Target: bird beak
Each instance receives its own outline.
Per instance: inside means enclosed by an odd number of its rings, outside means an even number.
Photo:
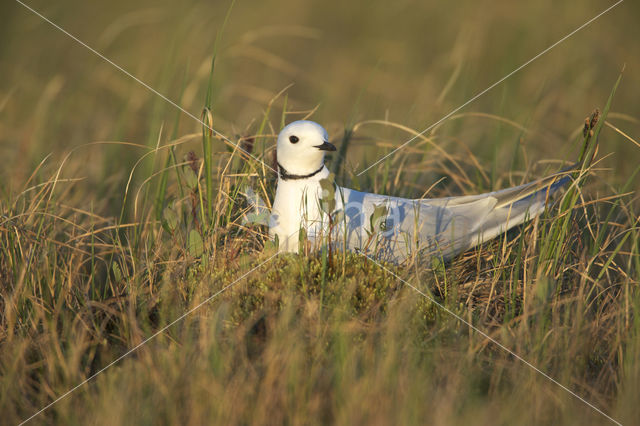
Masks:
[[[314,146],[320,150],[325,151],[336,151],[336,147],[332,144],[326,141],[324,141],[324,143],[320,145]]]

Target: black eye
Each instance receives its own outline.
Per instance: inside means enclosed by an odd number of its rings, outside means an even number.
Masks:
[[[289,137],[290,142],[294,144],[298,142],[299,142],[299,138],[297,136],[293,135]]]

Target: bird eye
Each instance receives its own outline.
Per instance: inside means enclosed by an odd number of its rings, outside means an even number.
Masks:
[[[299,138],[297,136],[293,135],[289,137],[290,142],[294,144],[298,142],[299,142]]]

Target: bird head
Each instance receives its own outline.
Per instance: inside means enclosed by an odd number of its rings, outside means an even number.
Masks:
[[[328,142],[328,135],[325,129],[317,123],[310,121],[303,120],[293,122],[283,128],[278,137],[277,144],[277,161],[289,174],[304,175],[312,173],[322,167],[324,160],[325,151],[336,151],[335,146]]]

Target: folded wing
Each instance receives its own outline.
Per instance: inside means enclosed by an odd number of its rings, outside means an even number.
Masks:
[[[465,250],[497,236],[511,228],[543,213],[548,198],[570,180],[569,169],[550,176],[524,185],[480,195],[414,200],[360,192],[344,188],[339,191],[345,215],[345,225],[339,228],[343,235],[348,248],[368,252],[389,261],[400,262],[413,254],[430,257],[438,257],[446,260]],[[376,207],[383,204],[388,211],[379,229],[372,229],[371,218]]]

